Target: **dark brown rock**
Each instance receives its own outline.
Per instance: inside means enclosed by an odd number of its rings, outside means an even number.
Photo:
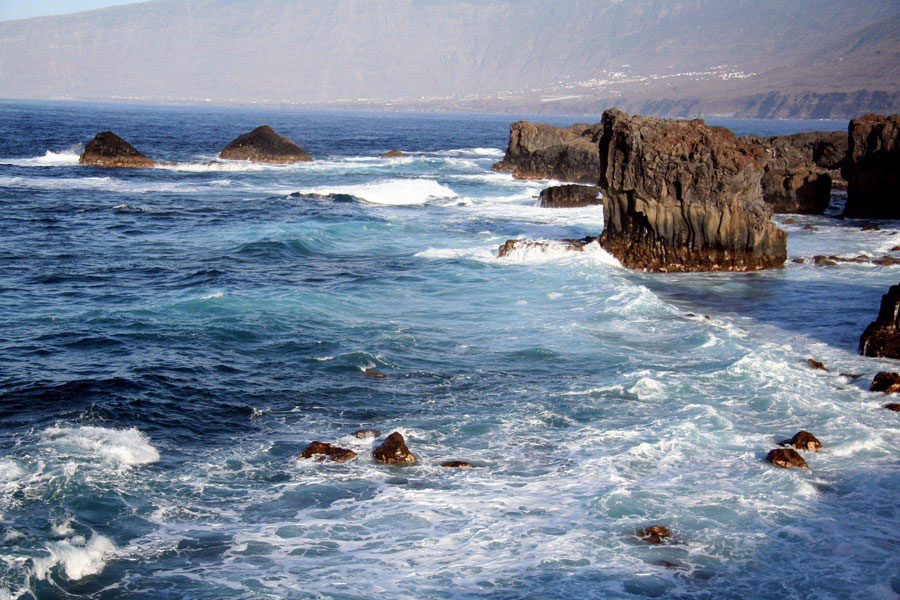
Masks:
[[[508,240],[501,245],[498,251],[498,258],[504,257],[516,250],[523,249],[535,249],[545,253],[555,246],[562,246],[566,251],[583,252],[585,246],[599,239],[595,237],[587,237],[580,239],[566,239],[555,241],[516,239],[512,239]]]
[[[783,446],[789,446],[801,450],[807,450],[817,452],[822,446],[821,442],[812,434],[806,431],[800,431],[794,435],[791,439],[785,440],[779,444]]]
[[[510,125],[510,136],[507,150],[503,160],[493,166],[494,171],[511,172],[515,178],[526,179],[555,179],[571,182],[596,184],[600,174],[599,153],[597,143],[600,131],[599,124],[592,125],[578,124],[565,129],[546,124],[520,121]]]
[[[382,462],[392,464],[407,464],[416,462],[416,457],[410,452],[405,443],[403,436],[398,432],[392,432],[380,446],[373,451],[373,457]]]
[[[878,258],[871,261],[874,265],[884,266],[889,266],[893,265],[900,264],[900,258],[887,255]]]
[[[702,120],[677,121],[635,116],[612,109],[604,112],[600,147],[605,228],[600,240],[603,247],[629,268],[663,272],[696,271],[746,271],[780,266],[786,261],[786,233],[770,222],[771,210],[762,200],[760,182],[765,154],[757,146],[738,140],[726,129],[707,126]]]
[[[110,131],[98,133],[86,146],[79,158],[79,163],[84,165],[106,167],[147,168],[154,167],[155,163],[142,153],[137,150],[125,140]]]
[[[401,158],[407,156],[403,152],[395,149],[393,149],[381,155],[381,158]]]
[[[859,353],[865,356],[875,357],[900,358],[900,285],[891,286],[887,294],[883,295],[878,316],[866,329],[860,338]]]
[[[870,386],[870,391],[881,392],[888,394],[900,392],[900,374],[892,372],[878,372],[875,376]]]
[[[814,369],[827,371],[827,369],[822,362],[816,360],[812,358],[808,358],[807,362],[810,367]]]
[[[890,410],[894,412],[900,412],[900,403],[889,403],[884,405],[883,404],[883,408]]]
[[[900,115],[885,116],[869,114],[859,119],[852,120],[849,125],[849,143],[847,160],[842,169],[842,173],[848,184],[847,198],[844,216],[851,218],[871,218],[894,219],[900,218],[900,203],[897,199],[900,194]]]
[[[378,379],[382,378],[386,378],[386,375],[379,371],[375,369],[371,368],[366,368],[363,372],[363,374],[369,377]]]
[[[359,429],[351,434],[356,438],[361,439],[378,438],[381,434],[380,430],[375,429]]]
[[[448,461],[441,463],[440,467],[453,468],[475,468],[475,465],[465,461],[453,460],[455,461]]]
[[[782,224],[786,225],[795,224],[796,222],[796,220],[792,218],[787,218],[782,221]]]
[[[242,134],[224,148],[219,154],[219,158],[231,160],[242,160],[260,163],[281,164],[289,164],[299,162],[309,162],[313,160],[305,150],[289,138],[279,135],[269,125],[263,125],[246,134]]]
[[[832,179],[830,175],[814,168],[802,167],[797,167],[789,169],[774,169],[767,166],[761,180],[764,201],[771,206],[774,213],[779,214],[787,213],[796,214],[823,214],[830,204],[831,198]]]
[[[792,448],[780,448],[771,450],[767,455],[765,460],[775,466],[782,468],[808,468],[807,463],[797,451]]]
[[[660,525],[655,525],[637,532],[638,537],[643,541],[654,544],[660,544],[664,538],[668,538],[671,534],[667,527]]]
[[[890,250],[890,252],[896,252],[900,251],[900,246],[893,246]]]
[[[792,258],[792,262],[799,264],[803,264],[807,261],[803,258],[794,258],[793,260]]]
[[[814,263],[817,266],[837,266],[838,263],[834,259],[821,255],[817,255],[813,257]]]
[[[540,206],[546,208],[571,208],[602,204],[602,200],[599,197],[600,190],[595,186],[588,186],[573,184],[567,185],[550,187],[541,191],[540,196]]]
[[[846,377],[850,379],[857,379],[862,378],[863,374],[841,373],[840,374],[841,376]]]
[[[306,459],[313,458],[317,458],[321,460],[328,459],[338,462],[344,462],[354,458],[358,455],[354,451],[334,446],[331,444],[317,441],[313,441],[303,452],[300,457]]]

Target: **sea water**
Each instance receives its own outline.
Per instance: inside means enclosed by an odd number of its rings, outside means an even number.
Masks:
[[[497,258],[498,245],[510,238],[578,238],[601,233],[603,208],[541,209],[535,197],[548,181],[521,181],[489,169],[503,154],[512,117],[380,114],[6,102],[0,113],[0,598],[194,599],[307,598],[505,599],[634,598],[724,599],[895,598],[900,590],[900,461],[900,421],[867,386],[873,374],[896,363],[857,356],[858,335],[876,315],[880,297],[900,276],[898,266],[794,264],[765,272],[662,275],[628,271],[595,244],[580,253],[530,249]],[[828,216],[775,218],[788,233],[788,257],[882,255],[900,243],[896,222],[863,232],[858,221],[834,219],[842,198]],[[265,122],[303,145],[317,161],[285,167],[217,161],[216,152],[237,135]],[[109,128],[167,167],[139,171],[78,166],[78,154],[95,133]],[[381,466],[370,458],[374,442],[350,436],[361,427],[401,432],[420,462],[408,467]],[[825,443],[819,454],[805,453],[810,470],[776,470],[762,462],[770,448],[804,428]],[[845,128],[842,122],[718,121],[744,135]],[[359,459],[338,465],[297,458],[312,439],[358,451]],[[654,523],[670,527],[673,541],[656,546],[638,541],[635,532]],[[475,469],[440,468],[451,458],[473,462]],[[392,147],[406,152],[405,158],[378,158]],[[809,368],[809,357],[825,362],[828,372]],[[364,376],[365,368],[384,372],[384,380]],[[562,126],[576,119],[541,119]]]

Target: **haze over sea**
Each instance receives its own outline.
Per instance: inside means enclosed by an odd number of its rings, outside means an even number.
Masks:
[[[892,362],[856,356],[858,336],[876,314],[881,294],[898,281],[898,267],[845,263],[829,268],[793,263],[765,272],[665,275],[627,271],[597,246],[580,253],[521,251],[499,260],[496,248],[508,238],[581,238],[603,230],[602,208],[541,209],[535,197],[547,181],[520,181],[489,169],[503,154],[512,117],[387,114],[2,102],[0,120],[0,598],[192,599],[323,598],[485,599],[656,598],[696,599],[895,598],[900,593],[899,478],[900,421],[866,385]],[[788,256],[885,254],[900,241],[895,222],[874,231],[829,216],[791,217]],[[315,163],[269,166],[211,160],[234,137],[264,122],[303,145]],[[76,164],[84,143],[108,128],[170,167],[136,170],[88,168]],[[761,460],[776,443],[804,428],[825,444],[806,470],[775,470]],[[360,427],[402,432],[421,462],[401,469],[374,463],[371,442],[349,435]],[[845,129],[840,121],[713,121],[743,135]],[[314,439],[357,450],[359,458],[343,465],[300,460],[297,455]],[[675,542],[653,546],[637,541],[635,531],[658,522],[672,528]],[[466,459],[478,469],[443,469],[440,461]],[[404,159],[377,158],[392,147],[408,153]],[[809,356],[825,362],[828,372],[808,368]],[[365,377],[365,368],[378,369],[387,379]],[[574,119],[540,118],[562,126]]]

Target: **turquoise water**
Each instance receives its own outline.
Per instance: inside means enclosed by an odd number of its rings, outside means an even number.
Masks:
[[[627,271],[597,246],[580,253],[526,251],[498,260],[497,247],[509,237],[558,238],[599,234],[603,209],[541,210],[534,198],[548,182],[517,181],[489,169],[502,155],[512,118],[3,103],[0,107],[0,515],[0,598],[684,598],[895,598],[900,590],[898,563],[899,422],[866,387],[873,374],[895,363],[856,356],[857,339],[900,270],[857,263],[825,268],[802,263],[753,274],[654,275]],[[789,226],[789,256],[885,254],[900,242],[890,221],[874,232],[827,216],[797,218]],[[286,167],[210,161],[227,141],[264,122],[302,144],[317,162]],[[176,167],[135,171],[78,167],[80,146],[104,128],[114,130],[153,158],[177,162]],[[360,426],[402,432],[421,462],[411,467],[383,466],[368,458],[374,442],[349,435]],[[802,428],[812,431],[826,447],[807,456],[809,471],[774,470],[761,461],[769,449]],[[297,459],[314,438],[355,449],[361,457],[347,464],[321,464]],[[740,134],[843,128],[838,122],[724,121]],[[636,540],[635,531],[658,522],[673,530],[674,542],[651,547]],[[443,469],[439,462],[468,459],[477,469]],[[402,159],[376,158],[393,147],[409,153]],[[807,357],[823,361],[832,371],[811,370]],[[386,379],[364,377],[366,367],[381,370]]]

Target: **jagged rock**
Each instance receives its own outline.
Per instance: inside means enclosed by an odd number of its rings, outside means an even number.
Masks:
[[[407,156],[403,152],[395,149],[393,149],[381,155],[381,158],[401,158]]]
[[[240,135],[220,152],[219,158],[231,160],[242,160],[261,163],[282,164],[289,164],[299,162],[309,162],[313,160],[305,150],[289,138],[279,135],[269,125],[262,125],[248,133]]]
[[[876,357],[900,358],[900,285],[895,285],[890,288],[887,294],[883,295],[878,316],[866,329],[860,338],[859,353],[865,356]]]
[[[808,468],[807,463],[797,451],[792,448],[781,448],[771,450],[764,459],[775,466],[782,468]]]
[[[900,392],[900,374],[892,372],[878,372],[875,376],[870,386],[870,391],[878,392],[882,392],[886,394],[890,394]]]
[[[361,430],[354,431],[352,435],[359,439],[363,439],[376,438],[382,435],[380,431],[376,429],[359,429]]]
[[[668,538],[671,534],[667,527],[660,525],[655,525],[637,532],[638,537],[643,541],[653,544],[660,544],[664,538]]]
[[[392,464],[406,464],[416,462],[416,457],[410,452],[405,443],[403,436],[398,432],[392,432],[380,446],[373,451],[373,457],[382,462]]]
[[[829,206],[831,199],[832,180],[830,175],[815,169],[800,167],[789,169],[775,169],[767,167],[762,178],[761,183],[764,201],[771,206],[774,213],[781,214],[785,213],[798,214],[822,214]]]
[[[583,252],[585,246],[599,239],[595,237],[586,237],[581,239],[565,239],[556,241],[515,239],[508,240],[501,245],[498,251],[498,258],[503,258],[515,250],[528,248],[537,249],[543,252],[548,252],[553,246],[561,246],[568,251]]]
[[[707,126],[702,120],[676,121],[629,115],[615,109],[604,112],[600,145],[602,173],[600,183],[603,193],[605,228],[600,240],[605,249],[630,268],[664,272],[687,271],[746,271],[780,266],[786,261],[786,234],[770,221],[771,209],[762,201],[760,184],[764,157],[761,148],[736,139],[727,129]]]
[[[818,370],[823,370],[827,371],[827,369],[822,362],[816,360],[812,358],[807,359],[807,364],[812,368]]]
[[[300,457],[306,459],[312,458],[329,459],[338,462],[344,462],[354,458],[358,455],[354,451],[334,446],[331,444],[317,441],[313,441],[303,452]]]
[[[870,114],[858,119],[852,120],[849,125],[849,143],[847,160],[842,169],[842,174],[849,184],[844,216],[851,218],[872,218],[893,219],[900,218],[900,123],[900,115],[885,116]]]
[[[780,445],[785,446],[790,446],[796,449],[814,451],[812,452],[817,452],[822,446],[821,442],[812,434],[806,431],[801,431],[797,433],[790,439],[780,442]]]
[[[465,461],[454,460],[456,461],[447,461],[440,464],[441,467],[452,468],[475,468],[475,465]]]
[[[555,186],[546,188],[540,192],[540,206],[546,208],[565,208],[582,207],[603,203],[599,197],[600,189],[594,186],[588,186],[573,184],[571,185]]]
[[[577,124],[565,129],[546,124],[520,121],[510,125],[510,135],[508,147],[504,158],[493,166],[494,171],[511,172],[515,178],[526,179],[556,179],[562,181],[596,184],[600,174],[600,163],[597,143],[600,135],[600,125]]]
[[[84,151],[79,158],[79,163],[84,165],[106,167],[149,168],[155,166],[154,162],[123,139],[111,131],[106,131],[98,134],[86,145]]]

